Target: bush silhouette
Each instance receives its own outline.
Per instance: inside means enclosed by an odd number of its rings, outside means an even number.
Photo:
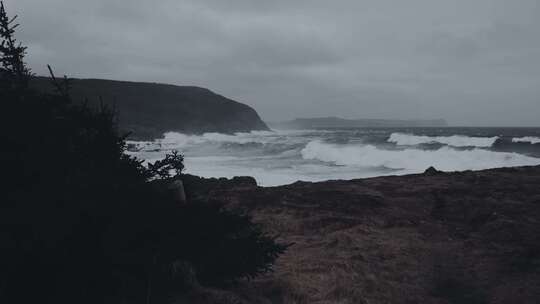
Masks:
[[[0,9],[0,99],[2,108],[0,121],[2,172],[5,177],[0,205],[0,303],[7,303],[158,303],[164,301],[177,289],[176,279],[169,270],[180,262],[191,266],[200,282],[218,284],[253,277],[270,269],[277,256],[286,249],[266,235],[246,217],[206,205],[179,205],[156,189],[154,181],[177,178],[183,170],[183,157],[176,152],[147,167],[139,160],[125,154],[125,137],[118,134],[115,110],[104,106],[94,109],[84,104],[72,103],[69,94],[69,80],[57,80],[50,70],[56,93],[38,93],[28,85],[33,75],[24,63],[26,49],[14,40],[15,19],[8,19],[2,2]]]

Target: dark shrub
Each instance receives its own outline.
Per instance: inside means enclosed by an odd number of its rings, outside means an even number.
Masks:
[[[252,224],[248,216],[204,204],[186,205],[182,225],[192,229],[185,237],[188,244],[183,251],[182,258],[191,262],[194,267],[200,282],[213,285],[235,281],[240,278],[253,278],[260,274],[270,271],[273,263],[280,253],[284,252],[287,246],[275,244],[274,238],[266,236],[258,225]]]
[[[58,81],[50,71],[57,91],[53,94],[39,93],[28,87],[32,75],[23,62],[26,49],[18,44],[13,37],[15,25],[7,16],[2,3],[0,13],[0,100],[2,108],[0,122],[2,172],[4,179],[0,204],[0,303],[155,303],[168,297],[175,287],[171,278],[163,272],[180,259],[192,265],[202,281],[216,283],[253,276],[268,270],[283,248],[265,235],[245,217],[205,206],[179,206],[152,186],[149,180],[170,178],[170,170],[179,175],[183,168],[183,157],[176,152],[146,168],[140,161],[125,154],[125,137],[117,134],[115,111],[104,106],[96,109],[70,101],[68,80]]]

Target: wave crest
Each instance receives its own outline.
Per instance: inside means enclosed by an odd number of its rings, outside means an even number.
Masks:
[[[402,146],[413,146],[421,144],[439,143],[455,147],[490,147],[496,142],[499,137],[472,137],[460,135],[444,136],[423,136],[401,133],[392,133],[387,141]]]
[[[518,138],[514,138],[513,137],[512,142],[517,143],[527,143],[536,144],[540,143],[540,138],[538,137],[527,136],[525,137]]]
[[[429,151],[416,149],[392,150],[384,150],[371,145],[360,145],[348,146],[329,144],[317,140],[309,143],[301,152],[303,159],[316,160],[347,166],[370,167],[384,167],[397,170],[403,170],[407,173],[421,172],[431,166],[435,166],[438,170],[449,171],[477,170],[501,167],[536,165],[540,164],[540,159],[515,153],[497,152],[482,149],[464,150],[457,150],[447,147]]]
[[[205,133],[201,135],[191,135],[175,132],[169,132],[165,133],[163,138],[158,140],[159,143],[166,145],[172,145],[178,148],[184,148],[190,146],[208,143],[234,143],[238,144],[257,143],[267,143],[271,135],[275,135],[275,133],[268,131],[254,131],[249,133],[237,133],[233,134],[213,133]]]

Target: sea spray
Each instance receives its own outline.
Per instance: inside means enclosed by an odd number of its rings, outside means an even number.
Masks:
[[[513,137],[512,142],[517,143],[525,143],[536,144],[540,143],[540,139],[539,137],[535,137],[527,136],[526,137],[514,138]]]
[[[411,146],[423,144],[438,143],[447,145],[455,147],[490,147],[496,142],[499,137],[498,136],[490,137],[471,137],[462,135],[442,136],[425,136],[409,134],[399,133],[392,133],[387,141],[398,145],[407,146]]]
[[[172,150],[178,150],[185,155],[186,172],[206,177],[230,177],[244,175],[255,177],[261,186],[271,186],[287,184],[298,180],[315,181],[369,177],[391,174],[419,173],[431,166],[447,171],[453,171],[540,164],[540,159],[532,156],[539,155],[532,144],[529,150],[523,151],[523,141],[540,137],[540,129],[492,129],[468,128],[456,130],[455,128],[389,129],[378,129],[298,130],[250,132],[232,134],[210,133],[195,135],[168,132],[161,138],[151,142],[128,142],[129,153],[145,160],[152,161],[159,159]],[[494,141],[509,143],[505,151],[500,151],[496,144],[491,146]],[[426,148],[425,143],[434,143],[439,144]],[[522,139],[512,144],[512,138]]]
[[[344,166],[373,167],[383,167],[391,169],[400,170],[410,173],[421,172],[432,165],[438,169],[446,171],[476,170],[500,167],[535,165],[540,164],[540,159],[515,153],[497,152],[482,149],[464,150],[459,150],[448,147],[443,147],[437,150],[405,149],[388,150],[379,148],[372,145],[338,145],[325,143],[321,141],[312,141],[300,152],[305,159],[318,160]]]

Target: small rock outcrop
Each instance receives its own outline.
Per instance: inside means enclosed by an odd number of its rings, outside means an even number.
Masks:
[[[206,200],[215,193],[222,191],[229,191],[235,189],[246,189],[257,188],[257,182],[253,177],[245,176],[238,176],[231,179],[223,178],[205,178],[188,174],[183,174],[181,177],[185,190],[186,196],[188,201]]]
[[[173,181],[167,186],[167,188],[176,203],[185,204],[187,200],[186,197],[184,186],[182,180],[178,179],[177,179]]]
[[[438,170],[432,166],[431,166],[423,172],[425,173],[423,174],[428,175],[435,175],[440,173],[442,172]]]

